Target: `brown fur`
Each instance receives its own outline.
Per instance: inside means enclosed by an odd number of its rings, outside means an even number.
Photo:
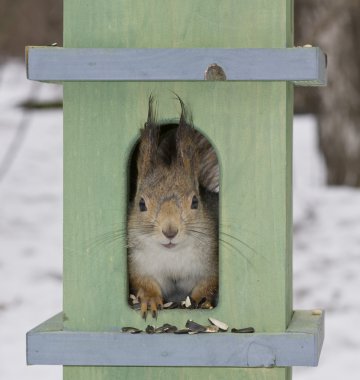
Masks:
[[[209,143],[205,144],[199,138],[200,134],[194,129],[181,99],[179,99],[182,110],[178,127],[175,132],[175,151],[165,153],[170,145],[166,140],[159,149],[159,129],[153,108],[153,98],[150,96],[148,118],[141,133],[139,152],[137,159],[138,177],[135,197],[129,213],[128,222],[129,257],[129,271],[130,287],[140,300],[142,313],[145,317],[148,306],[154,314],[161,303],[182,292],[176,288],[186,288],[188,282],[193,284],[189,294],[198,303],[206,297],[208,306],[214,301],[218,286],[218,236],[217,205],[210,203],[200,190],[199,178],[207,176],[201,169],[205,163],[202,156],[211,157],[213,166],[218,177],[218,168],[216,155]],[[194,197],[198,200],[197,207],[193,207]],[[146,205],[146,210],[141,211],[140,204]],[[215,174],[209,182],[214,185]],[[167,247],[173,244],[174,249]],[[207,152],[211,149],[212,153]]]

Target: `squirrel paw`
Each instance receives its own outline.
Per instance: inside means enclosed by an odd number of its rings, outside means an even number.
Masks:
[[[162,294],[158,294],[150,293],[141,288],[138,292],[137,296],[138,300],[139,298],[141,315],[145,320],[147,316],[148,308],[149,308],[151,312],[153,318],[157,318],[157,311],[162,309],[163,307],[163,299],[161,295]]]
[[[214,306],[213,304],[214,298],[217,292],[217,288],[218,284],[217,277],[212,277],[214,278],[209,278],[202,281],[195,286],[191,293],[191,297],[199,308],[208,309]]]

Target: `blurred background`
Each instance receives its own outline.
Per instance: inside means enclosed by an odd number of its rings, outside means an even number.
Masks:
[[[295,88],[294,144],[294,309],[326,308],[326,337],[319,368],[295,368],[293,379],[300,380],[354,378],[358,371],[357,365],[360,355],[360,333],[357,328],[360,315],[360,275],[360,121],[360,0],[295,0],[295,47],[309,44],[321,47],[328,56],[328,86],[324,88]],[[25,332],[62,309],[62,86],[27,82],[23,58],[25,45],[47,45],[56,42],[62,46],[62,0],[0,0],[0,379],[9,380],[61,379],[61,367],[25,367]]]

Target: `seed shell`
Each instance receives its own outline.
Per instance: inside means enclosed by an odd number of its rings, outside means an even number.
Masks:
[[[206,331],[206,327],[191,320],[188,320],[186,323],[185,327],[189,328],[191,332],[199,333],[200,332],[204,332]]]
[[[185,329],[181,329],[174,331],[174,334],[189,334],[191,330],[188,328],[183,328]]]
[[[249,327],[240,329],[232,328],[231,332],[234,333],[254,333],[255,331],[256,330],[252,327]]]
[[[189,296],[187,296],[185,302],[185,306],[186,308],[190,308],[192,305],[192,304],[191,300]]]
[[[136,334],[141,332],[143,331],[134,327],[123,327],[122,330],[122,332],[127,333]]]
[[[220,330],[226,332],[228,330],[229,326],[225,323],[218,320],[214,318],[208,318],[209,322],[213,325],[217,326]]]
[[[206,327],[206,331],[204,332],[209,333],[215,333],[219,332],[219,327],[215,325],[210,325]]]
[[[151,325],[148,325],[145,330],[146,333],[149,334],[154,334],[155,332],[155,327]]]

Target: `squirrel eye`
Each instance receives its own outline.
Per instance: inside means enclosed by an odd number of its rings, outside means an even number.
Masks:
[[[198,207],[198,198],[194,195],[192,199],[191,208],[192,209],[197,209]]]
[[[147,211],[147,208],[145,202],[143,198],[141,198],[139,202],[139,208],[141,212]]]

